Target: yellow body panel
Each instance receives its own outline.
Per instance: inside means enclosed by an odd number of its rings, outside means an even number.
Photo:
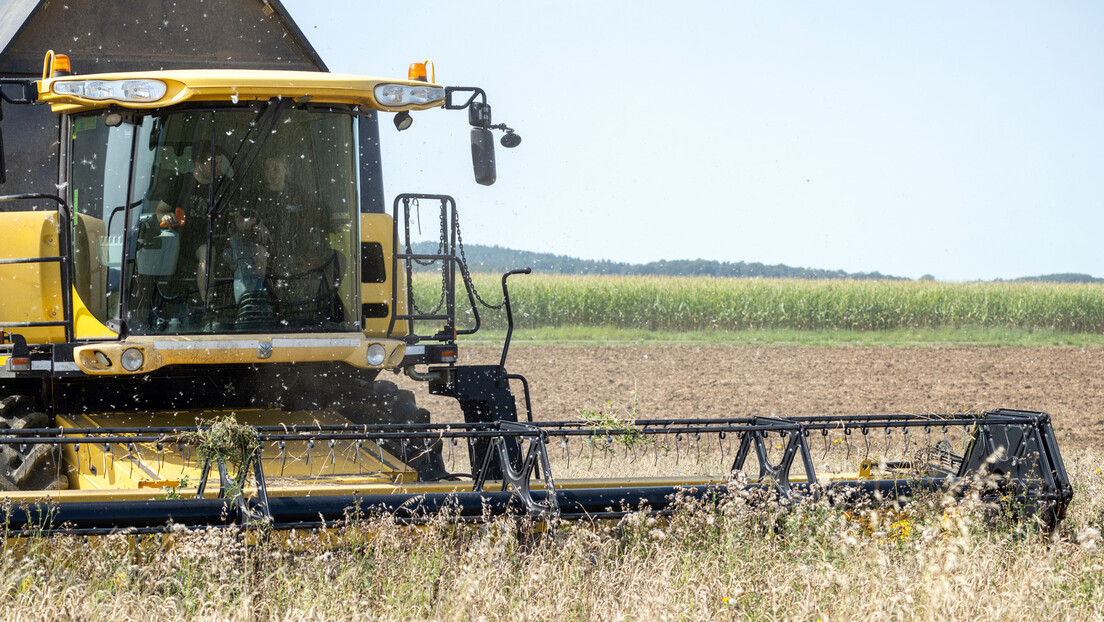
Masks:
[[[82,297],[74,287],[73,296],[74,334],[77,340],[86,339],[113,339],[118,337],[118,333],[105,326],[96,315],[94,315],[84,303]]]
[[[442,101],[424,105],[384,106],[375,100],[374,89],[379,84],[394,84],[420,86],[439,86],[422,82],[319,72],[252,70],[168,70],[160,71],[74,75],[38,81],[38,100],[51,104],[53,112],[76,112],[103,108],[112,105],[134,108],[159,108],[194,101],[215,101],[236,102],[254,100],[267,100],[277,97],[303,102],[314,101],[335,104],[349,104],[376,110],[398,111],[427,109],[442,106]],[[56,94],[53,89],[54,84],[64,81],[144,79],[158,79],[166,84],[168,90],[163,97],[154,102],[119,102],[112,100],[99,101],[71,95]]]
[[[63,321],[64,313],[61,280],[61,262],[50,262],[0,265],[0,281],[4,294],[0,299],[0,322],[32,322]],[[61,255],[56,211],[37,212],[0,212],[0,231],[4,231],[5,241],[0,248],[0,259],[53,257]],[[73,305],[75,337],[79,339],[108,339],[117,337],[117,333],[107,328],[83,301],[104,299],[103,290],[106,286],[106,268],[98,260],[84,263],[90,268],[76,275],[73,291]],[[90,247],[87,240],[102,236],[102,221],[80,215],[77,226],[78,252],[98,256],[98,247]],[[58,327],[15,328],[10,330],[23,336],[29,344],[65,342],[64,328]]]
[[[107,317],[107,291],[108,266],[104,259],[103,247],[106,236],[106,226],[103,220],[84,214],[77,214],[74,230],[74,273],[73,277],[74,299],[74,334],[77,340],[86,339],[110,339],[117,338],[118,334],[107,327],[103,322]]]
[[[198,365],[327,362],[343,362],[361,368],[389,369],[397,366],[402,360],[406,345],[399,340],[370,339],[360,332],[348,333],[278,334],[164,335],[130,337],[123,341],[83,345],[74,349],[74,358],[77,365],[84,373],[95,375],[110,375],[147,373],[168,365]],[[121,368],[121,354],[131,347],[142,351],[144,364],[133,372]],[[372,344],[381,344],[388,353],[382,365],[372,366],[366,363],[367,349]]]
[[[0,287],[3,291],[0,301],[0,322],[37,322],[60,321],[64,319],[63,299],[61,285],[61,262],[50,262],[0,265]],[[0,229],[4,236],[4,243],[0,247],[0,259],[52,257],[60,256],[57,211],[37,212],[0,212]],[[56,343],[65,341],[64,327],[15,328],[10,330],[24,336],[28,343]]]
[[[64,463],[67,469],[69,489],[61,492],[63,498],[74,500],[136,498],[153,498],[178,488],[195,487],[202,476],[203,461],[192,446],[181,446],[173,439],[168,439],[159,446],[155,443],[87,443],[63,445]],[[304,494],[332,486],[361,488],[370,484],[393,484],[416,481],[418,475],[397,458],[374,443],[366,442],[358,449],[351,441],[336,441],[332,449],[323,441],[309,448],[305,442],[288,441],[283,449],[273,442],[265,447],[262,454],[267,479],[275,489],[288,488],[299,490]],[[57,425],[63,428],[174,427],[184,430],[195,427],[197,419],[211,418],[215,413],[188,411],[159,413],[57,416]],[[255,426],[276,425],[312,426],[323,420],[328,425],[352,424],[331,411],[315,412],[255,409],[233,413],[240,422]],[[208,486],[218,489],[218,472],[216,467],[210,474]],[[101,491],[100,497],[87,491]]]
[[[384,283],[361,283],[361,303],[366,304],[385,304],[388,308],[388,317],[365,318],[364,325],[365,334],[371,336],[385,336],[389,325],[390,315],[396,313],[406,314],[405,273],[392,274],[393,240],[393,218],[386,214],[361,214],[361,243],[379,243],[383,249],[384,265],[386,276]],[[408,322],[400,321],[395,324],[394,336],[404,336],[408,334]],[[397,309],[391,309],[392,284],[397,275],[398,280],[398,292]]]

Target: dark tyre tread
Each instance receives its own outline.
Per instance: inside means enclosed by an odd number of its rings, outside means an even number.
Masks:
[[[45,444],[1,444],[0,449],[0,490],[15,491],[56,490],[67,488],[67,478],[60,472],[56,446]],[[11,429],[44,428],[50,426],[50,417],[45,413],[36,411],[34,399],[24,395],[15,395],[0,399],[0,430]]]
[[[357,380],[351,383],[330,406],[355,424],[367,425],[388,424],[427,424],[432,421],[429,410],[417,406],[414,392],[400,389],[392,382],[384,380],[370,381]],[[385,449],[405,462],[419,473],[419,479],[425,481],[435,481],[448,476],[441,452],[442,444],[439,439],[412,439],[404,443],[398,439],[390,439],[382,443]]]

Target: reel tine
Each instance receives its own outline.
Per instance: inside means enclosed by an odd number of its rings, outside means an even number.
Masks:
[[[821,428],[822,437],[824,442],[824,451],[822,457],[822,461],[826,459],[829,449],[828,428]]]
[[[62,463],[62,448],[60,442],[52,443],[51,449],[56,467],[55,474],[56,479],[62,477],[62,471],[61,467]]]
[[[130,467],[129,471],[129,475],[133,480],[133,471],[135,462],[134,449],[134,443],[127,443],[125,446],[128,452],[127,457],[129,458],[128,462]]]
[[[75,450],[76,448],[75,454],[76,462],[75,467],[78,474],[80,473],[80,448],[81,450],[80,444],[76,444]]]
[[[285,469],[287,457],[286,446],[286,442],[283,440],[279,440],[278,446],[280,450],[281,464],[280,473],[283,477]]]
[[[336,475],[337,470],[336,466],[335,445],[335,439],[330,439],[328,443],[330,450],[329,456],[331,463],[331,467]],[[325,464],[324,460],[322,470],[324,470]]]
[[[592,431],[589,446],[590,444],[589,459],[588,470],[592,469],[593,465],[594,447],[597,441],[595,433]]]
[[[697,456],[697,462],[700,466],[701,462],[701,443],[700,441],[701,437],[700,432],[695,432],[694,436]]]
[[[678,432],[675,437],[675,441],[676,457],[675,465],[678,466],[680,458],[680,443],[682,439],[682,433]]]
[[[844,438],[846,447],[846,451],[845,462],[850,462],[851,447],[850,440],[852,429],[849,427],[844,426]]]
[[[865,426],[861,427],[861,431],[864,437],[865,450],[864,452],[863,461],[869,460],[869,452],[870,448],[869,437],[869,428]]]
[[[884,454],[886,459],[888,459],[890,455],[892,438],[891,440],[891,427],[886,426],[884,433],[886,446]]]
[[[909,435],[909,431],[908,427],[904,427],[902,431],[904,438],[905,445],[904,452],[904,457],[907,461],[909,454],[910,440]]]

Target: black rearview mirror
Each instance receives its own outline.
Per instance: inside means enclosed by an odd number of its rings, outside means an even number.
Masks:
[[[494,184],[496,180],[496,167],[494,138],[490,130],[483,128],[471,128],[471,141],[472,157],[475,179],[478,184],[488,186]]]

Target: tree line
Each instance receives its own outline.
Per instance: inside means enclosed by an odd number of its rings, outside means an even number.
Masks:
[[[498,246],[465,245],[465,253],[470,269],[476,272],[499,273],[518,268],[529,267],[538,272],[547,274],[671,276],[687,276],[761,278],[834,279],[849,280],[911,280],[906,277],[883,274],[879,272],[857,272],[797,267],[780,264],[770,265],[757,262],[724,262],[700,259],[688,260],[662,260],[640,264],[599,260],[582,259],[568,256],[511,249]],[[1071,283],[1104,283],[1104,279],[1077,273],[1062,273],[1019,278],[1012,281]],[[423,242],[413,245],[417,253],[436,253],[437,243]],[[920,280],[936,280],[930,275],[926,275]]]

